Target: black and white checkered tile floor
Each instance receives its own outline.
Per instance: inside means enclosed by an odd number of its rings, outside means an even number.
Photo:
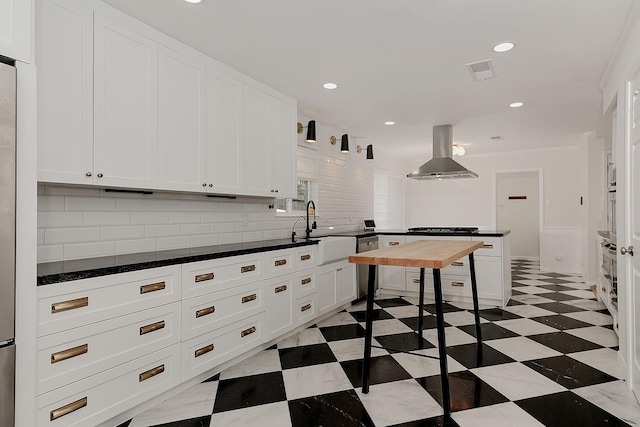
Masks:
[[[479,364],[476,358],[474,319],[470,308],[445,304],[446,335],[452,399],[453,420],[459,427],[498,426],[617,426],[640,425],[640,407],[624,382],[617,363],[618,338],[612,328],[612,318],[579,276],[539,271],[538,262],[513,260],[513,297],[506,309],[482,308],[483,358]],[[121,426],[221,427],[396,426],[409,427],[442,425],[442,413],[438,360],[374,348],[370,393],[361,394],[361,375],[364,328],[364,304],[358,304],[334,315],[140,415]],[[417,348],[417,301],[412,298],[389,298],[376,301],[374,324],[374,344],[396,349],[413,350]],[[437,355],[435,315],[425,318],[424,347],[418,353]],[[427,304],[425,315],[435,313],[435,306]]]

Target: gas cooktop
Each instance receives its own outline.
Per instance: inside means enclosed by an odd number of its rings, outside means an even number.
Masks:
[[[436,233],[457,234],[478,233],[478,227],[414,227],[407,230],[410,232],[415,232]]]

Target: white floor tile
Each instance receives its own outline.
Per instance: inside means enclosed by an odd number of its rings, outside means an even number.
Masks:
[[[291,421],[289,411],[287,401],[255,406],[248,408],[229,411],[213,414],[211,420],[210,426],[239,427],[257,426],[266,427],[291,427]]]
[[[383,427],[436,416],[443,414],[443,410],[431,395],[414,380],[409,380],[380,384],[371,386],[368,394],[363,394],[360,388],[356,391],[376,427]]]
[[[515,360],[520,361],[531,360],[562,355],[563,354],[535,341],[525,337],[514,337],[510,338],[486,341],[486,344]]]
[[[599,326],[567,330],[565,332],[606,347],[613,347],[618,345],[619,341],[617,334],[613,330]]]
[[[449,324],[454,326],[473,325],[475,324],[475,319],[474,315],[470,312],[466,311],[460,311],[454,312],[444,313],[444,318],[445,322]],[[485,318],[480,318],[481,323],[486,323],[488,322]]]
[[[395,353],[391,355],[412,377],[417,378],[440,375],[440,370],[439,359],[427,358],[413,354],[403,353]],[[448,373],[466,370],[465,367],[454,359],[448,356],[447,359]],[[418,350],[413,353],[423,354],[436,357],[438,356],[438,349],[428,349],[426,350]]]
[[[453,413],[452,418],[458,423],[460,427],[525,427],[543,427],[545,426],[522,409],[512,402],[507,402],[501,404],[477,408]]]
[[[299,332],[296,334],[277,343],[277,347],[280,349],[307,345],[311,345],[316,344],[325,343],[326,341],[319,328],[309,328]]]
[[[538,294],[551,293],[555,291],[549,289],[538,287],[537,285],[545,284],[538,281],[533,281],[537,283],[530,285],[532,286],[525,286],[517,287],[516,290],[529,294]],[[519,281],[517,282],[523,283],[529,281]]]
[[[221,380],[259,374],[280,371],[281,369],[281,365],[278,350],[264,350],[237,364],[221,372],[220,377]]]
[[[614,381],[606,383],[595,385],[574,390],[574,392],[590,402],[598,406],[619,418],[630,425],[635,426],[640,425],[640,406],[633,393],[627,386],[627,383],[623,381]]]
[[[602,310],[607,308],[602,302],[596,300],[588,299],[577,299],[575,300],[562,301],[564,302],[562,303],[574,306],[580,308],[584,310]]]
[[[588,323],[595,325],[611,325],[613,321],[612,315],[597,312],[593,311],[583,311],[581,312],[567,313],[563,314],[568,317]]]
[[[332,341],[328,342],[328,344],[338,361],[342,361],[362,359],[364,352],[364,338],[357,338],[355,339]],[[387,355],[388,351],[381,349],[372,347],[371,352],[372,357]],[[380,345],[374,338],[371,345],[380,346]]]
[[[602,348],[604,349],[599,349],[569,354],[568,356],[619,379],[624,379],[625,377],[624,371],[618,363],[618,352],[609,348]]]
[[[564,387],[520,363],[511,363],[472,369],[473,373],[510,400],[518,400],[560,392],[567,390]]]
[[[445,327],[445,339],[447,347],[471,343],[475,343],[477,338],[461,330],[456,327]],[[437,329],[429,329],[423,331],[423,338],[425,339],[437,347],[439,343],[437,335]]]
[[[323,394],[350,389],[353,387],[340,364],[336,363],[327,363],[316,365],[292,369],[283,370],[283,376],[287,398],[289,400]]]
[[[590,299],[594,299],[596,298],[594,293],[590,290],[589,290],[575,289],[577,290],[567,291],[561,291],[560,293],[572,296],[577,298]]]
[[[395,319],[389,319],[387,320],[378,320],[373,322],[373,328],[372,335],[377,336],[406,333],[413,332],[411,328],[399,320]],[[362,323],[363,329],[365,324]]]
[[[537,317],[553,315],[557,313],[538,307],[526,305],[515,305],[513,306],[508,306],[503,309],[510,312],[525,318]]]
[[[338,326],[348,324],[353,324],[358,323],[356,319],[348,312],[339,312],[317,323],[317,327],[323,327]]]
[[[417,317],[419,313],[418,307],[415,305],[409,305],[405,306],[389,307],[384,309],[396,318],[400,318]]]
[[[558,332],[558,330],[549,326],[528,318],[524,318],[520,319],[512,319],[493,322],[497,325],[523,336],[547,333]]]
[[[556,302],[557,301],[547,298],[542,297],[543,294],[539,295],[531,294],[525,294],[521,295],[513,295],[511,299],[527,304],[539,304]],[[517,288],[514,289],[517,290]]]

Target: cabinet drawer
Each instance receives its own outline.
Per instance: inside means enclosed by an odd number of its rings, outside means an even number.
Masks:
[[[38,286],[37,319],[38,323],[37,335],[42,336],[116,317],[180,300],[180,265],[99,277],[43,286]]]
[[[36,398],[36,410],[37,426],[60,427],[87,426],[95,426],[179,384],[179,369],[180,345],[177,344],[147,355],[42,395]]]
[[[182,301],[182,339],[187,340],[196,336],[257,314],[265,310],[264,291],[264,284],[262,280],[253,283],[228,289],[203,296]]]
[[[182,343],[182,358],[181,362],[182,376],[182,382],[189,379],[237,356],[264,342],[264,313],[255,316],[202,335]]]
[[[170,304],[138,312],[95,324],[87,325],[39,338],[37,342],[37,391],[38,395],[121,364],[133,359],[179,342],[180,338],[179,320],[180,316],[180,302]]]
[[[264,263],[264,253],[252,254],[218,259],[186,264],[182,266],[183,288],[183,298],[189,298],[233,287],[237,285],[258,281],[264,277],[263,265]]]
[[[265,273],[267,278],[275,277],[293,272],[295,268],[294,263],[294,255],[295,251],[292,249],[288,249],[284,250],[265,252]]]
[[[294,289],[294,298],[297,299],[314,293],[317,291],[315,273],[316,270],[312,269],[297,273],[294,277],[293,283]]]
[[[498,237],[482,237],[478,236],[471,239],[474,241],[481,241],[485,244],[483,247],[478,249],[474,252],[474,256],[502,256],[502,238]]]
[[[468,256],[465,256],[453,262],[453,263],[446,267],[440,270],[442,275],[456,275],[469,276],[470,272],[469,261]],[[406,267],[406,272],[414,273],[419,275],[420,269],[419,267]],[[432,275],[432,268],[425,268],[425,275]]]
[[[317,304],[317,294],[313,294],[296,300],[294,304],[294,315],[296,319],[296,326],[302,325],[307,322],[316,317],[318,313]]]
[[[297,250],[295,255],[296,269],[300,270],[308,268],[312,268],[316,266],[316,245],[312,246],[306,246]]]
[[[452,276],[442,275],[441,280],[442,291],[445,301],[447,296],[471,296],[471,281],[470,277],[460,276]],[[407,290],[419,292],[419,283],[420,275],[413,273],[407,273]],[[434,283],[433,276],[429,276],[425,275],[425,294],[434,295]]]

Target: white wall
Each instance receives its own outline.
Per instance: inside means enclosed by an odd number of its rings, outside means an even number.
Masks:
[[[507,229],[512,231],[511,239],[512,257],[523,257],[539,259],[540,253],[540,230],[539,213],[540,209],[539,190],[539,173],[534,171],[524,172],[500,173],[496,175],[497,229]],[[510,199],[509,196],[523,196],[525,199]]]

